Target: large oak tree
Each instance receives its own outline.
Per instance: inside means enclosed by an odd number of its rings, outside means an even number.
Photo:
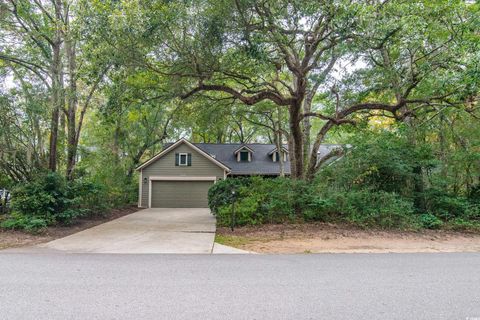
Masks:
[[[466,44],[471,37],[475,37],[477,6],[460,1],[329,1],[280,1],[225,0],[221,1],[192,1],[185,4],[178,3],[150,2],[136,12],[143,23],[142,36],[148,39],[141,51],[134,49],[135,63],[177,82],[177,89],[172,91],[183,99],[189,99],[201,93],[232,100],[248,105],[255,105],[266,100],[288,110],[288,120],[292,177],[311,179],[319,169],[317,151],[331,129],[337,126],[355,124],[356,118],[365,113],[392,117],[400,121],[407,121],[419,110],[438,104],[457,107],[463,104],[469,96],[462,78],[474,50]],[[321,122],[320,129],[312,133],[311,119]],[[315,103],[315,96],[321,96],[321,103]]]

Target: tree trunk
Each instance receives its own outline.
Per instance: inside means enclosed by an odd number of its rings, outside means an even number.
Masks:
[[[311,151],[311,122],[310,117],[306,117],[303,119],[304,149],[304,161],[307,161]],[[310,95],[308,95],[304,103],[304,113],[310,113],[311,111],[311,103],[312,101]]]
[[[62,39],[61,21],[62,21],[62,0],[55,0],[54,4],[55,10],[56,27],[54,40],[52,47],[52,61],[51,65],[52,81],[52,106],[53,108],[51,117],[51,121],[49,145],[49,170],[53,172],[57,171],[57,149],[59,125],[59,115],[63,105],[63,77],[61,49]]]
[[[76,114],[78,101],[77,94],[76,55],[75,42],[72,38],[71,34],[68,34],[65,44],[65,50],[68,62],[69,80],[68,98],[67,121],[67,161],[66,176],[68,180],[73,180],[73,173],[76,162],[77,147],[78,147],[76,123]],[[66,23],[68,29],[68,13],[66,13]]]
[[[49,171],[55,172],[57,168],[57,145],[58,137],[59,115],[61,104],[61,84],[59,75],[61,71],[61,61],[60,46],[56,44],[53,50],[52,75],[52,100],[51,98],[53,108],[51,118],[50,132],[49,147]]]
[[[305,78],[301,76],[296,76],[294,83],[295,98],[289,108],[289,120],[290,134],[292,137],[292,150],[290,151],[291,159],[291,175],[293,179],[298,179],[300,180],[304,178],[304,154],[303,150],[304,144],[304,133],[301,126],[302,118],[302,107],[306,93],[307,82]]]
[[[439,141],[440,150],[441,170],[441,175],[443,180],[446,181],[448,173],[447,168],[447,145],[445,133],[445,115],[442,113],[440,113],[439,118],[439,124],[440,126],[438,135]]]
[[[303,156],[303,135],[302,130],[300,124],[300,108],[298,104],[289,107],[289,121],[290,131],[292,139],[292,150],[290,151],[292,168],[291,166],[291,175],[293,179],[303,179],[303,163],[304,165]]]
[[[276,126],[276,132],[274,132],[275,142],[279,157],[279,166],[280,174],[279,172],[280,177],[284,177],[285,176],[284,163],[283,142],[282,144],[282,130],[281,113],[281,109],[278,105],[277,108],[277,117],[278,115]]]

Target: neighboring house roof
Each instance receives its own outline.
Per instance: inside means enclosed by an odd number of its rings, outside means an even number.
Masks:
[[[210,155],[187,140],[182,138],[174,143],[167,144],[164,146],[164,150],[159,153],[141,165],[136,168],[137,171],[153,163],[160,158],[174,149],[181,144],[185,144],[189,146],[194,150],[198,152],[217,165],[228,172],[230,171],[230,168]]]
[[[227,170],[231,175],[278,175],[280,171],[280,161],[276,162],[272,161],[272,155],[276,148],[275,144],[270,144],[252,143],[248,144],[234,143],[223,144],[205,143],[190,143],[185,139],[181,139],[174,143],[168,143],[164,145],[164,150],[137,168],[137,170],[144,168],[158,159],[162,156],[175,148],[180,142],[184,142]],[[320,146],[318,154],[318,159],[320,159],[334,149],[341,147],[341,145],[333,144],[324,144]],[[251,161],[242,161],[238,162],[235,154],[243,148],[247,148],[252,152]],[[290,175],[290,160],[284,161],[284,171],[286,175]],[[288,152],[286,144],[283,148]]]

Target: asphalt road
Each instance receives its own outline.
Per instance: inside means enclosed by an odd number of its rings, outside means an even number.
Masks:
[[[11,254],[0,254],[0,319],[241,319],[480,319],[480,254],[358,254],[284,255],[129,255],[89,254]]]

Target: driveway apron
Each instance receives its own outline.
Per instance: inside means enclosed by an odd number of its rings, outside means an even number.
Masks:
[[[42,248],[78,253],[198,253],[212,253],[215,234],[215,219],[208,208],[151,208],[139,211],[63,238],[39,245]]]

